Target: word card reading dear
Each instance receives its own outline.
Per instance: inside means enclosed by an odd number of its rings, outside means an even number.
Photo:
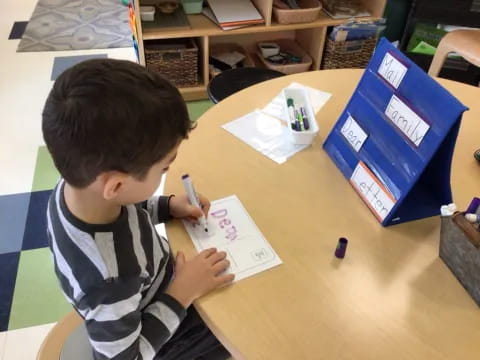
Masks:
[[[367,167],[364,163],[360,161],[354,171],[350,179],[351,183],[362,198],[377,218],[382,222],[395,205],[396,201],[392,194],[390,194],[375,176]]]
[[[389,53],[387,52],[379,67],[378,72],[382,77],[396,89],[398,88],[408,70],[406,66],[404,65]]]
[[[393,95],[385,111],[385,113],[390,120],[418,147],[422,141],[430,126],[403,102],[397,97]]]
[[[359,151],[364,143],[368,136],[358,124],[350,115],[348,117],[340,131],[344,137],[354,149],[357,153]]]

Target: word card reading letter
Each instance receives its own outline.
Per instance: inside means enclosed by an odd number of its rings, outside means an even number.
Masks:
[[[351,116],[349,116],[341,129],[341,132],[345,138],[355,150],[357,152],[359,151],[364,143],[368,136],[358,124]]]
[[[387,52],[377,72],[396,89],[398,88],[405,75],[407,71],[407,67],[404,65],[389,53]]]
[[[430,126],[403,102],[397,97],[393,95],[385,111],[385,113],[390,120],[418,147],[422,141]]]
[[[354,171],[350,179],[351,183],[375,215],[382,222],[388,214],[389,214],[396,202],[394,198],[384,187],[374,175],[370,171],[363,162],[360,161]]]

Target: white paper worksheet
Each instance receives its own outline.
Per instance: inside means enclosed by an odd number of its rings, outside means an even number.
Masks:
[[[191,224],[190,222],[184,221],[186,229],[192,240],[197,251],[200,252],[208,248],[214,247],[227,253],[227,258],[230,262],[230,267],[226,272],[235,274],[235,282],[281,264],[281,260],[257,227],[238,198],[234,195],[212,202],[208,218],[208,234],[201,226]]]
[[[296,145],[291,141],[289,132],[286,123],[283,123],[279,120],[257,110],[252,112],[230,122],[222,125],[223,128],[261,153],[279,164],[284,163],[290,157],[296,153],[308,147],[308,145]]]

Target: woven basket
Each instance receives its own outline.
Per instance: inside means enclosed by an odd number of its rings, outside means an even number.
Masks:
[[[354,68],[365,68],[367,65],[372,55],[376,45],[377,37],[376,36],[369,38],[360,40],[338,41],[334,41],[328,38],[323,56],[322,65],[322,69]]]
[[[301,0],[298,2],[301,9],[284,9],[273,7],[273,12],[278,23],[281,24],[285,24],[302,23],[311,22],[315,21],[319,17],[322,6],[318,0]]]
[[[175,85],[179,87],[183,87],[194,86],[198,84],[198,48],[192,39],[170,39],[166,40],[158,40],[145,42],[145,53],[146,67],[151,70],[159,73]]]
[[[302,49],[295,41],[288,39],[282,39],[280,40],[269,40],[269,42],[276,43],[279,45],[282,52],[288,52],[300,57],[302,62],[295,64],[274,64],[268,61],[264,58],[259,50],[257,50],[257,55],[266,68],[288,74],[300,73],[303,72],[308,71],[312,63],[312,59],[305,50]]]

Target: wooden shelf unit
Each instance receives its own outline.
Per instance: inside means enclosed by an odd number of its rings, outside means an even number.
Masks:
[[[319,18],[315,22],[294,24],[278,24],[273,17],[272,7],[274,0],[251,0],[255,5],[264,18],[266,24],[246,27],[229,31],[225,31],[202,14],[187,16],[190,24],[190,29],[170,30],[150,28],[142,30],[141,21],[137,21],[137,27],[139,42],[140,63],[145,66],[144,41],[177,38],[195,38],[200,48],[199,59],[199,77],[202,81],[197,86],[180,88],[180,91],[187,101],[207,98],[207,87],[209,80],[208,62],[209,52],[209,44],[219,42],[237,42],[246,47],[249,52],[253,52],[256,42],[271,39],[271,40],[288,37],[294,39],[309,53],[313,60],[311,70],[318,70],[320,67],[327,30],[328,26],[334,26],[342,23],[346,20],[332,19],[322,11]],[[381,17],[387,0],[363,0],[367,9],[371,12],[372,16],[361,19],[369,19]],[[141,5],[150,5],[156,0],[136,0]],[[138,5],[135,10],[137,19],[140,19],[140,11]]]

